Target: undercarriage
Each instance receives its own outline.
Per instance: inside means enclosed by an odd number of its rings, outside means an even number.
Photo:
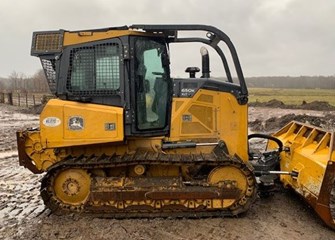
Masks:
[[[88,212],[109,217],[147,217],[151,216],[170,217],[233,216],[241,213],[247,210],[256,197],[256,181],[250,165],[246,164],[236,157],[232,158],[225,154],[218,145],[211,154],[197,155],[177,154],[161,154],[142,151],[138,151],[131,155],[126,154],[122,156],[93,156],[69,157],[51,168],[42,180],[41,195],[46,205],[52,210],[59,213],[70,212]]]

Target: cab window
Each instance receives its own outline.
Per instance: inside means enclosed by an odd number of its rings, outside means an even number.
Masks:
[[[102,44],[94,46],[76,48],[71,51],[70,58],[70,65],[71,67],[68,75],[67,88],[70,92],[75,92],[94,93],[106,90],[118,90],[120,87],[120,52],[118,44],[112,43]]]
[[[166,64],[167,53],[165,44],[150,39],[138,38],[135,43],[135,76],[136,94],[137,128],[141,130],[152,129],[161,129],[165,127],[167,123],[168,97],[169,79],[168,63]]]

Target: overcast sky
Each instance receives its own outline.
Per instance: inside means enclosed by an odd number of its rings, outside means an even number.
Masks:
[[[127,1],[105,0],[0,0],[0,27],[1,31],[0,44],[1,55],[0,66],[0,77],[7,77],[14,71],[30,76],[34,74],[41,67],[38,59],[30,56],[31,37],[33,31],[42,30],[56,30],[60,29],[75,30],[98,28],[113,26],[128,25],[139,23],[150,23],[161,24],[166,23],[185,24],[189,23],[213,25],[221,29],[230,36],[237,50],[245,76],[265,76],[335,75],[335,0],[198,0],[147,0]],[[175,53],[180,62],[185,59],[185,54],[180,54],[178,49]]]

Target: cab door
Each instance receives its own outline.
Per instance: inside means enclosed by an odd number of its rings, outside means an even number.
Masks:
[[[169,63],[166,45],[163,41],[156,39],[140,37],[137,37],[132,40],[134,48],[133,70],[132,95],[132,101],[133,103],[135,116],[132,131],[135,135],[139,134],[149,136],[167,135],[169,131],[171,104],[172,86],[169,74]]]

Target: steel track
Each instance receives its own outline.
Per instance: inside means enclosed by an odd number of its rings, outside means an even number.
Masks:
[[[254,201],[257,193],[256,188],[256,183],[254,175],[250,166],[242,161],[237,157],[230,157],[221,150],[220,147],[216,147],[212,154],[166,154],[143,151],[138,151],[134,154],[127,154],[120,156],[108,156],[104,155],[98,156],[82,156],[76,157],[68,156],[67,158],[51,167],[42,180],[41,189],[41,195],[46,206],[57,214],[74,213],[72,212],[93,214],[99,217],[112,218],[127,218],[150,217],[182,217],[193,218],[217,216],[234,216],[246,211]],[[205,165],[210,167],[227,166],[234,166],[240,169],[250,181],[247,187],[253,190],[251,196],[242,196],[243,200],[237,201],[229,208],[217,210],[201,208],[197,209],[178,206],[174,208],[163,209],[144,209],[134,207],[130,209],[115,209],[103,206],[95,206],[88,204],[77,206],[70,206],[63,203],[58,200],[51,186],[56,175],[60,172],[69,169],[84,169],[88,171],[94,169],[98,169],[133,166],[137,164],[148,165],[170,165],[181,166],[186,165],[190,166],[201,165]]]

